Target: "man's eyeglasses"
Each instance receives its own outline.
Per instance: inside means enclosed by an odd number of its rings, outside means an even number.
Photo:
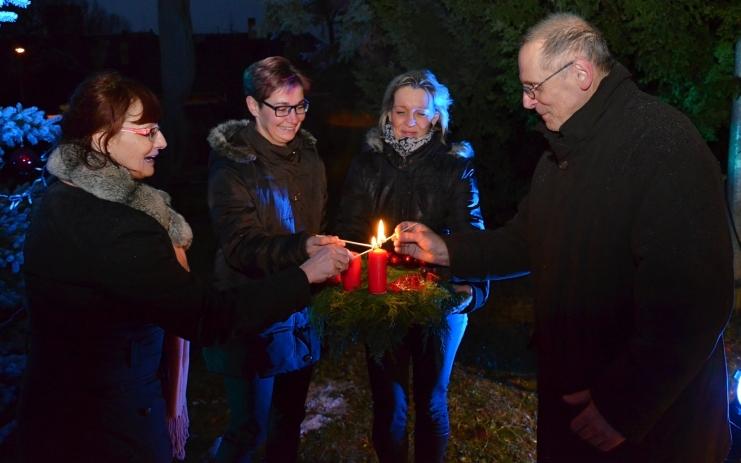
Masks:
[[[156,140],[157,136],[160,132],[160,127],[156,125],[148,128],[135,128],[123,127],[120,129],[121,131],[133,133],[138,135],[147,137],[152,143]]]
[[[270,104],[266,101],[262,99],[261,103],[274,110],[276,117],[287,117],[293,109],[297,116],[303,115],[308,112],[309,106],[309,101],[305,99],[299,103],[295,105],[282,105],[274,106]]]
[[[562,67],[557,70],[540,82],[533,85],[522,84],[523,91],[529,98],[534,99],[536,98],[535,92],[546,82],[550,79],[564,70],[573,64],[574,64],[574,60],[566,64]]]

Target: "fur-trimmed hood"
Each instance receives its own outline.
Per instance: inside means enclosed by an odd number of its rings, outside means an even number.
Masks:
[[[378,128],[374,127],[369,130],[366,134],[366,144],[370,147],[373,152],[380,153],[384,153],[384,140],[382,135]],[[469,159],[474,157],[474,151],[470,143],[465,141],[450,144],[450,149],[448,150],[448,154],[463,158]]]
[[[247,128],[253,121],[246,119],[240,120],[229,120],[218,125],[211,130],[207,138],[209,145],[216,154],[227,158],[235,162],[242,163],[253,162],[257,157],[257,153],[255,148],[241,137],[235,139],[235,135],[239,132]],[[301,129],[297,135],[301,137],[312,146],[316,144],[316,138],[304,129]]]
[[[132,178],[128,170],[108,162],[105,166],[99,169],[91,169],[81,162],[81,148],[73,145],[60,145],[52,152],[47,161],[46,168],[49,172],[61,180],[71,184],[101,199],[122,204],[142,212],[155,219],[168,233],[174,245],[187,248],[191,245],[193,237],[191,228],[182,215],[173,210],[170,206],[170,197],[166,192],[154,188]]]

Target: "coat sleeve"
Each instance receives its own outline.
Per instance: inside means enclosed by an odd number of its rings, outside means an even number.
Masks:
[[[463,232],[443,237],[449,252],[450,268],[454,274],[472,281],[479,280],[499,280],[518,277],[528,274],[530,270],[530,252],[528,246],[527,224],[528,208],[528,196],[519,203],[517,214],[503,226],[495,230],[480,230]]]
[[[453,180],[452,193],[452,204],[450,204],[451,222],[451,233],[473,230],[484,230],[484,222],[480,207],[479,194],[473,163],[469,160],[459,160],[459,167]],[[485,280],[476,281],[463,279],[454,276],[452,281],[459,284],[469,284],[473,290],[472,299],[469,305],[460,311],[464,313],[471,312],[484,306],[489,297],[489,282]]]
[[[309,258],[306,252],[306,242],[308,235],[304,233],[279,233],[268,229],[268,223],[262,210],[254,178],[245,178],[258,173],[254,172],[245,173],[244,166],[239,166],[230,161],[218,160],[212,164],[209,175],[208,192],[208,203],[212,225],[220,247],[228,264],[235,270],[252,275],[259,275],[273,273],[292,265],[298,264]]]
[[[117,310],[125,311],[123,316],[136,320],[145,320],[158,325],[171,333],[204,345],[225,341],[231,337],[257,333],[271,324],[286,318],[298,308],[306,306],[310,299],[310,286],[304,272],[296,265],[261,280],[255,280],[225,292],[216,291],[181,267],[166,233],[154,227],[127,227],[113,235],[104,257],[104,264],[100,272],[105,290],[111,294],[111,300],[123,301]]]
[[[606,419],[629,440],[638,441],[645,436],[679,396],[708,364],[708,360],[716,349],[723,349],[722,332],[731,312],[733,293],[732,252],[717,161],[707,149],[698,135],[688,138],[681,135],[664,143],[661,163],[646,183],[647,187],[635,217],[631,240],[634,268],[634,330],[625,348],[603,371],[591,387],[593,400]],[[708,393],[726,395],[725,384],[717,390]]]

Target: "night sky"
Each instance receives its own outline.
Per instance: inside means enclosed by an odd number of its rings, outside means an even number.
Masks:
[[[191,16],[195,33],[246,32],[248,17],[255,17],[259,25],[264,14],[264,3],[259,0],[191,0]],[[152,30],[157,31],[157,0],[95,0],[101,7],[124,18],[129,22],[132,31],[145,31]]]

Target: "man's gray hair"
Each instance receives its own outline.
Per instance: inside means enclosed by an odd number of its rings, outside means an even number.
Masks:
[[[595,64],[598,69],[606,74],[612,69],[613,60],[607,44],[601,32],[595,27],[582,18],[574,14],[566,13],[554,13],[530,28],[523,37],[522,45],[533,42],[542,41],[543,45],[540,65],[545,69],[554,69],[565,64],[568,60],[583,57]]]
[[[422,69],[407,72],[397,76],[390,82],[385,91],[382,103],[378,126],[382,134],[384,127],[388,120],[388,114],[393,107],[395,94],[398,89],[409,86],[415,89],[422,89],[427,93],[432,101],[434,111],[439,114],[440,138],[443,143],[447,132],[450,118],[449,113],[449,108],[452,102],[448,88],[439,82],[436,77],[430,70]]]

